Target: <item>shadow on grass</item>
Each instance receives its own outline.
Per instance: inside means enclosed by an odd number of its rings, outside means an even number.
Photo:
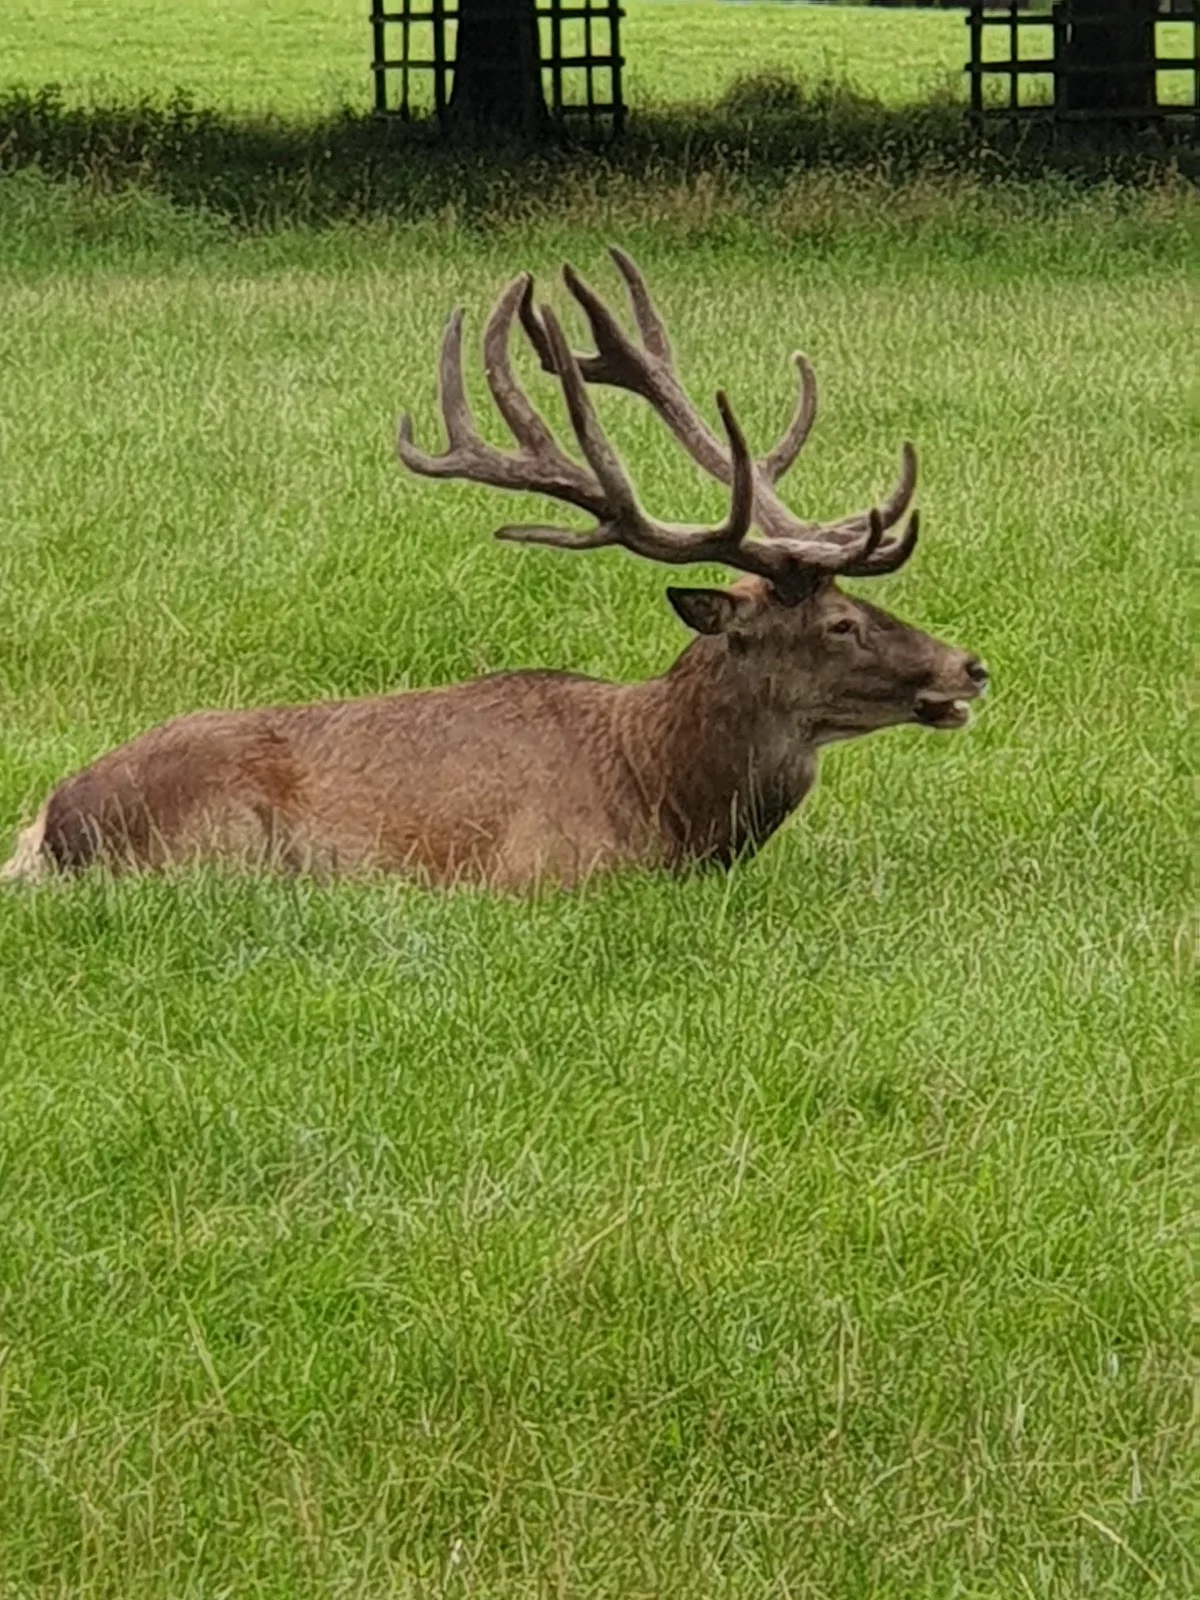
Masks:
[[[537,151],[501,150],[482,155],[448,149],[429,120],[406,123],[346,111],[316,123],[245,117],[198,107],[181,91],[166,100],[82,107],[66,103],[55,86],[0,95],[0,171],[35,167],[48,176],[81,179],[101,189],[148,188],[177,205],[203,207],[245,230],[387,218],[413,220],[453,213],[458,222],[578,211],[580,201],[603,192],[606,185],[673,188],[716,184],[771,197],[802,171],[854,171],[888,183],[941,175],[1024,178],[1051,171],[1072,179],[1114,178],[1133,183],[1200,173],[1198,151],[1164,131],[1142,134],[1118,146],[1068,140],[1031,128],[1019,136],[974,130],[959,103],[946,99],[896,109],[837,83],[804,84],[786,74],[768,74],[740,81],[715,105],[635,113],[620,141],[565,135]]]

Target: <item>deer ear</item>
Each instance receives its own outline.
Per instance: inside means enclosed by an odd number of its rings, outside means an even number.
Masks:
[[[669,586],[666,592],[671,605],[684,623],[699,634],[714,635],[726,632],[736,617],[738,609],[735,597],[725,591],[712,589],[688,589]]]

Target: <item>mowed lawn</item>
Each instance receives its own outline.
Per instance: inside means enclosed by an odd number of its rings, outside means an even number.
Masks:
[[[162,98],[179,86],[220,111],[312,116],[371,106],[371,32],[368,0],[189,0],[188,5],[164,5],[158,0],[121,0],[120,5],[97,6],[93,0],[5,0],[4,48],[0,56],[0,88],[58,83],[70,102],[121,100],[150,93]],[[756,0],[624,0],[621,37],[627,101],[635,110],[717,98],[739,78],[783,71],[808,84],[839,83],[896,106],[938,95],[965,98],[966,29],[963,10],[767,3]],[[1161,54],[1181,57],[1190,51],[1190,33],[1183,22],[1158,23]],[[1188,101],[1191,82],[1186,74],[1166,73],[1159,80],[1160,100]],[[1022,32],[1020,55],[1044,58],[1050,51],[1049,27]],[[563,37],[568,51],[583,53],[582,22],[568,23]],[[998,59],[1009,51],[1007,35],[987,40],[988,57]],[[431,54],[431,34],[414,33],[413,57]],[[413,105],[429,104],[432,95],[415,74]],[[389,55],[399,54],[399,32],[390,36]],[[604,47],[608,34],[601,26],[594,37]]]
[[[726,386],[756,447],[772,443],[792,400],[790,351],[805,349],[822,385],[819,423],[788,484],[798,511],[831,516],[886,490],[904,437],[919,446],[923,543],[908,569],[855,590],[988,659],[995,691],[963,734],[904,729],[830,751],[811,801],[761,856],[726,876],[615,879],[525,898],[215,876],[64,883],[0,894],[0,1597],[365,1596],[1172,1598],[1195,1589],[1195,1089],[1182,1000],[1189,946],[1185,555],[1197,436],[1197,212],[1179,185],[1144,191],[800,174],[770,202],[701,184],[603,197],[586,184],[468,234],[448,221],[242,236],[147,194],[104,195],[15,174],[0,178],[0,853],[58,777],[175,711],[379,692],[537,664],[626,679],[663,671],[687,640],[662,595],[671,575],[618,554],[519,550],[488,538],[520,505],[489,490],[408,479],[391,456],[395,413],[411,406],[422,442],[438,437],[433,373],[444,314],[465,305],[473,392],[486,416],[476,341],[492,297],[523,266],[562,304],[554,272],[565,256],[616,296],[605,241],[625,242],[646,269],[700,403]],[[650,507],[683,520],[716,515],[722,502],[632,398],[605,393],[601,404]],[[17,12],[17,77],[86,92],[93,68],[129,95],[160,86],[155,57],[117,48],[131,5],[77,70],[55,72],[33,8]],[[168,74],[208,102],[255,109],[247,52],[222,46],[214,8],[191,7],[198,54]],[[325,107],[333,8],[316,8],[263,99],[297,116]],[[699,38],[706,8],[640,4],[629,23],[678,21],[644,61],[667,80],[669,43]],[[238,25],[288,21],[277,7],[228,6]],[[552,386],[522,358],[533,391],[561,421]],[[858,12],[803,15],[843,29],[847,52]],[[753,8],[786,36],[793,10]]]
[[[184,86],[204,103],[225,110],[315,115],[349,106],[365,110],[371,103],[370,65],[372,42],[368,0],[193,0],[186,6],[164,6],[156,0],[121,0],[120,6],[97,6],[88,0],[5,0],[5,48],[0,57],[0,81],[30,86],[54,80],[74,100],[122,98]],[[960,13],[935,10],[897,14],[870,8],[718,3],[714,0],[625,0],[622,40],[630,102],[634,107],[716,97],[740,76],[782,67],[810,80],[842,80],[898,103],[960,84],[967,37]],[[419,37],[413,54],[430,55],[429,31]],[[578,51],[583,41],[571,32],[566,43]]]

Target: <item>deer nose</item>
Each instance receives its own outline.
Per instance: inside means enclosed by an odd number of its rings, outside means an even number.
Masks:
[[[985,663],[978,658],[972,656],[968,658],[965,669],[969,678],[976,684],[981,691],[987,688],[989,680],[989,672]]]

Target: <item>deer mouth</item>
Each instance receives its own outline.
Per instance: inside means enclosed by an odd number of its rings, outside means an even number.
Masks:
[[[927,727],[942,730],[962,728],[969,721],[969,711],[964,699],[945,696],[922,695],[917,698],[914,710],[915,720]]]

